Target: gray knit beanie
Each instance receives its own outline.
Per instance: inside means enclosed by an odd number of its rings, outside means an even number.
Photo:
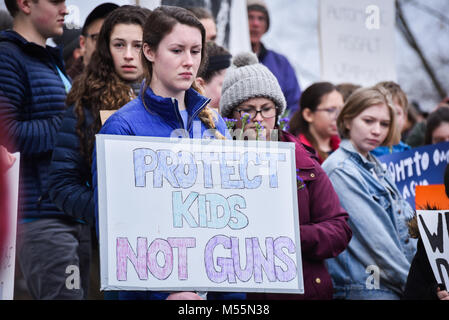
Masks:
[[[231,67],[227,69],[222,88],[222,95],[220,99],[220,109],[222,117],[231,118],[233,109],[242,103],[252,98],[261,97],[268,98],[274,102],[278,109],[277,115],[282,115],[286,107],[286,101],[277,79],[270,70],[259,62],[257,56],[251,52],[239,53],[233,58]]]

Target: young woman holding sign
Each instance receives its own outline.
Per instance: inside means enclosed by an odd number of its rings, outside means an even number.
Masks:
[[[395,110],[387,91],[381,87],[358,89],[348,98],[337,120],[338,127],[342,140],[339,148],[326,159],[322,166],[327,173],[339,197],[341,204],[349,213],[349,223],[353,233],[353,237],[347,249],[336,258],[328,260],[328,265],[335,287],[334,297],[338,299],[398,299],[402,296],[410,264],[416,249],[416,240],[409,237],[407,223],[413,216],[413,210],[400,193],[389,173],[370,152],[379,145],[390,145],[395,135]]]
[[[263,139],[295,143],[295,149],[297,180],[297,190],[302,261],[303,265],[304,295],[288,294],[248,294],[249,299],[332,299],[332,282],[325,265],[325,259],[335,257],[346,248],[351,238],[351,231],[347,223],[348,215],[340,205],[337,195],[325,173],[321,168],[313,150],[301,144],[297,138],[288,132],[278,131],[278,121],[286,106],[285,98],[275,77],[267,68],[258,62],[257,56],[252,53],[246,53],[235,56],[232,66],[228,69],[224,80],[220,108],[222,115],[235,121],[236,128],[244,131],[242,136],[236,129],[237,136],[247,137],[251,139]]]
[[[176,132],[192,138],[201,138],[207,129],[208,137],[212,136],[223,140],[226,133],[226,125],[223,120],[207,106],[210,100],[199,93],[194,81],[199,70],[205,62],[205,30],[200,21],[189,11],[180,7],[162,6],[155,9],[147,19],[143,32],[143,40],[142,57],[144,68],[145,81],[138,97],[127,104],[111,116],[106,122],[99,133],[104,134],[169,137]],[[151,291],[141,292],[119,291],[118,299],[201,299],[196,293],[190,292],[173,293],[171,294]],[[207,299],[245,299],[245,294],[222,293],[207,293]],[[92,171],[93,175],[93,184],[96,191],[97,184],[96,171],[96,164],[94,160]]]
[[[136,81],[141,82],[143,71],[140,56],[142,29],[148,14],[148,10],[133,6],[125,6],[116,9],[107,16],[101,29],[97,42],[97,49],[93,54],[89,64],[84,72],[75,80],[65,102],[69,107],[64,117],[58,134],[50,168],[49,183],[49,195],[52,200],[66,215],[68,220],[81,222],[79,227],[69,232],[61,233],[71,253],[70,255],[79,260],[81,276],[81,291],[86,299],[91,255],[91,229],[94,225],[94,217],[95,207],[93,195],[91,171],[92,153],[96,134],[102,126],[100,114],[101,110],[117,110],[136,95],[132,89]],[[62,273],[66,278],[65,268]]]

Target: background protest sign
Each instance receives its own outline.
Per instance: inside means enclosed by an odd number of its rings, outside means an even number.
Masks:
[[[395,14],[394,1],[388,0],[319,0],[319,35],[321,66],[321,79],[338,84],[348,82],[364,86],[374,85],[378,82],[387,80],[396,81],[395,50]]]
[[[8,189],[8,202],[9,206],[8,215],[8,221],[9,225],[7,238],[4,244],[4,250],[0,250],[0,252],[4,252],[4,256],[0,258],[0,300],[13,300],[14,292],[14,278],[15,264],[16,242],[17,217],[18,211],[18,201],[19,179],[20,157],[20,153],[15,153],[14,156],[16,159],[13,165],[6,173]]]
[[[446,210],[417,210],[418,224],[420,235],[424,245],[426,253],[436,280],[438,284],[443,284],[447,289],[449,285],[449,209]]]
[[[302,267],[300,246],[294,144],[281,142],[179,139],[109,135],[97,135],[99,223],[101,272],[101,290],[227,291],[303,293]]]
[[[449,161],[449,142],[445,142],[437,144],[424,146],[412,149],[404,152],[385,155],[378,158],[390,172],[399,190],[403,196],[410,204],[415,209],[415,188],[419,185],[429,185],[442,184],[444,179],[444,170]]]

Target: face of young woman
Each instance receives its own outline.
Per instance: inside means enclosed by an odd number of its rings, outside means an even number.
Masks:
[[[388,108],[385,104],[378,104],[370,107],[366,109],[346,125],[347,129],[349,129],[349,137],[356,150],[364,156],[366,157],[369,152],[382,144],[385,140],[389,132],[390,118],[390,114]]]
[[[239,120],[236,124],[236,129],[241,129],[243,126],[241,118],[245,113],[249,114],[253,114],[244,128],[245,135],[250,139],[256,139],[257,135],[256,124],[259,123],[264,129],[260,134],[265,134],[267,140],[269,140],[270,134],[272,129],[274,129],[276,118],[276,108],[275,103],[271,100],[266,98],[258,97],[247,100],[234,109],[233,114],[234,119]]]
[[[449,141],[449,123],[447,122],[442,122],[432,133],[432,144],[440,143],[441,142],[445,142]]]
[[[194,27],[178,23],[173,28],[171,32],[162,39],[156,51],[153,51],[148,45],[144,44],[144,52],[145,56],[152,64],[153,73],[152,71],[151,87],[156,94],[163,97],[177,97],[185,91],[190,88],[196,77],[201,61],[202,38],[200,30]]]
[[[337,117],[343,106],[343,96],[337,91],[335,90],[321,97],[321,102],[315,111],[310,113],[306,120],[309,122],[309,127],[312,135],[319,135],[323,139],[327,139],[338,134],[338,131],[336,121]]]
[[[140,52],[142,45],[142,28],[140,25],[132,24],[116,24],[113,29],[110,36],[110,41],[109,48],[113,61],[115,70],[121,79],[125,81],[132,82],[138,80],[143,74],[143,69],[140,57]]]

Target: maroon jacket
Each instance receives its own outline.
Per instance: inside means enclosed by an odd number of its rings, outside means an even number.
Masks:
[[[283,299],[287,300],[294,299],[298,300],[307,299],[332,299],[333,290],[331,278],[325,264],[325,259],[336,257],[340,253],[345,250],[352,236],[352,232],[347,222],[348,214],[341,206],[337,195],[330,181],[315,157],[301,144],[297,138],[286,132],[282,132],[280,141],[295,143],[296,168],[299,169],[299,175],[304,182],[305,186],[297,189],[300,229],[301,249],[302,255],[304,287],[304,295],[290,294],[248,293],[247,299],[261,299],[274,300]]]

